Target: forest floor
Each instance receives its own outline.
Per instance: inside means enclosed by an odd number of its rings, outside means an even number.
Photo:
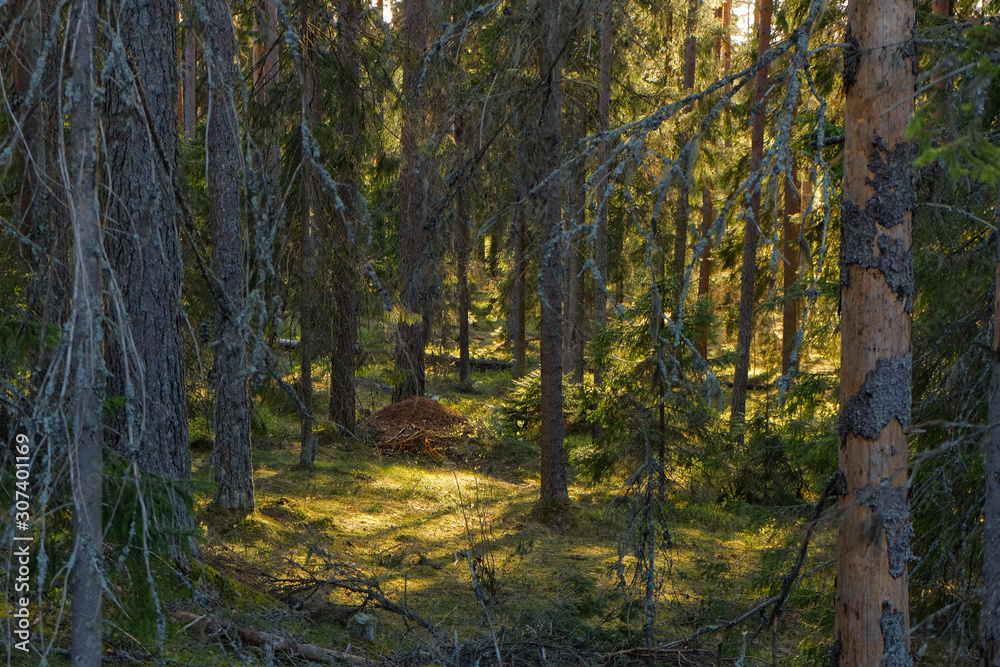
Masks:
[[[322,428],[314,469],[299,466],[296,421],[276,419],[254,445],[257,512],[245,517],[212,510],[210,470],[206,453],[196,454],[197,520],[205,533],[204,557],[213,609],[238,626],[280,633],[298,641],[368,656],[422,655],[410,664],[437,664],[443,643],[403,615],[380,610],[379,595],[400,605],[438,629],[443,637],[493,657],[483,644],[491,629],[537,653],[545,637],[552,655],[562,643],[567,653],[551,660],[579,663],[579,653],[596,642],[610,648],[642,646],[642,586],[623,591],[616,576],[621,519],[610,512],[619,483],[588,484],[576,477],[570,487],[571,504],[559,510],[539,510],[538,451],[528,443],[487,441],[478,433],[490,429],[491,407],[509,380],[477,373],[478,395],[449,391],[449,380],[431,375],[429,393],[438,392],[441,402],[469,415],[472,428],[448,451],[396,453],[376,446],[371,440],[347,438]],[[795,548],[808,506],[759,509],[744,504],[682,501],[674,503],[671,545],[660,552],[657,637],[667,641],[685,637],[705,625],[736,617],[773,593],[777,568]],[[677,652],[698,664],[716,664],[715,657],[734,658],[740,651],[739,629],[697,641]],[[184,635],[177,637],[177,659],[196,651],[198,664],[228,664],[235,651],[222,642]],[[782,620],[781,653],[790,658],[800,652],[799,645],[822,641],[794,608]],[[833,574],[819,570],[812,595],[823,599]],[[636,558],[627,554],[623,560],[628,582]],[[356,619],[374,624],[368,636]],[[195,605],[192,614],[208,611]]]
[[[539,508],[538,444],[500,433],[498,409],[513,385],[509,371],[474,372],[472,390],[458,391],[457,368],[441,365],[428,368],[427,394],[447,408],[447,436],[421,445],[411,432],[405,447],[387,446],[384,429],[360,427],[353,438],[320,421],[315,468],[299,466],[299,424],[295,411],[277,392],[257,398],[253,446],[256,511],[246,516],[211,507],[214,486],[208,450],[193,450],[196,525],[202,536],[201,561],[191,573],[193,591],[163,600],[174,619],[162,656],[189,665],[305,663],[235,641],[234,632],[207,625],[209,618],[347,654],[345,662],[363,655],[378,664],[495,664],[498,651],[506,664],[607,664],[650,663],[643,651],[643,582],[632,580],[637,558],[629,551],[618,557],[624,519],[613,511],[623,479],[589,482],[571,466],[570,503],[560,507]],[[700,494],[678,493],[669,499],[670,527],[656,556],[657,598],[654,643],[661,644],[690,636],[704,627],[736,618],[776,593],[796,554],[812,507],[806,502],[786,507],[759,507]],[[829,646],[833,573],[832,531],[822,527],[813,538],[808,577],[781,615],[777,651],[781,664],[816,664]],[[753,632],[767,617],[758,613],[731,629],[707,633],[673,651],[656,654],[655,664],[729,665],[739,656],[745,631]],[[370,427],[389,402],[388,394],[361,386],[358,403]],[[476,330],[475,355],[494,356],[498,331]],[[122,635],[114,650],[153,654],[149,640]],[[765,628],[749,653],[771,664],[771,628]],[[590,441],[578,432],[567,439],[569,454]],[[316,405],[325,405],[325,393],[317,394]],[[678,475],[676,489],[687,481]]]

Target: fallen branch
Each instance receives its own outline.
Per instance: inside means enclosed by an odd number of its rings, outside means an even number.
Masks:
[[[752,391],[757,391],[768,390],[776,388],[777,384],[750,380],[747,384],[747,390]],[[722,381],[720,384],[729,388],[733,387],[733,381]]]
[[[332,659],[344,661],[351,665],[366,666],[383,665],[382,661],[373,661],[363,657],[323,648],[315,645],[300,643],[277,634],[257,630],[247,627],[238,627],[231,623],[215,619],[205,615],[200,616],[192,613],[178,610],[171,613],[177,621],[185,624],[183,630],[193,630],[200,638],[209,633],[228,633],[235,628],[237,635],[244,643],[261,648],[270,647],[274,652],[317,662],[325,662]]]
[[[270,578],[279,588],[278,595],[284,595],[294,591],[311,590],[324,585],[342,589],[363,596],[381,609],[401,616],[425,629],[438,639],[442,637],[441,630],[428,619],[421,617],[406,606],[393,601],[384,593],[375,577],[366,575],[358,569],[346,564],[334,562],[327,558],[324,551],[317,547],[311,547],[311,552],[321,557],[326,566],[335,573],[327,578],[317,577],[311,572],[298,565],[299,569],[305,572],[307,576],[294,578]]]
[[[369,378],[359,377],[357,376],[353,379],[355,384],[386,393],[392,393],[392,385],[385,384]]]

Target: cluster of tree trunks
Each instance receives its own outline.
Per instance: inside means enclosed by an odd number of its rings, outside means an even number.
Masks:
[[[187,143],[194,139],[197,122],[197,34],[204,36],[204,64],[212,80],[206,138],[212,245],[211,276],[215,305],[214,369],[217,505],[252,510],[254,502],[249,430],[240,126],[236,111],[237,45],[230,2],[206,2],[205,25],[185,20],[182,96],[177,61],[177,16],[175,3],[122,0],[111,18],[120,39],[102,110],[95,106],[96,0],[80,0],[70,6],[72,49],[69,180],[42,183],[56,163],[63,106],[56,56],[44,32],[55,16],[49,3],[20,1],[25,17],[15,51],[14,88],[34,110],[22,117],[25,185],[21,195],[22,233],[45,252],[29,261],[36,269],[27,307],[43,323],[71,323],[75,378],[70,470],[75,488],[74,664],[98,664],[100,655],[101,411],[105,395],[128,397],[109,430],[114,447],[141,470],[184,484],[191,474],[183,363],[178,158],[178,99]],[[836,605],[838,664],[909,665],[907,568],[910,532],[906,494],[911,362],[913,150],[903,131],[912,112],[914,8],[908,3],[850,1],[845,56],[844,201],[841,216],[842,335],[838,557]],[[472,358],[469,349],[471,206],[466,189],[456,198],[460,357],[425,354],[432,297],[428,202],[426,56],[431,6],[426,0],[404,0],[400,200],[396,401],[424,393],[425,361],[459,364],[461,385],[469,386],[472,370],[512,369],[516,378],[527,371],[525,331],[529,222],[538,226],[541,382],[541,499],[568,499],[563,438],[563,361],[583,380],[585,331],[582,238],[574,233],[587,216],[583,164],[560,173],[565,135],[576,140],[588,134],[585,109],[563,103],[564,52],[572,33],[562,0],[539,0],[532,18],[537,48],[537,106],[529,142],[517,148],[512,219],[514,362]],[[362,215],[360,153],[363,131],[358,40],[362,4],[350,0],[338,9],[342,154],[337,157],[338,196],[325,191],[319,165],[304,161],[299,192],[302,464],[314,464],[313,366],[320,354],[330,349],[330,420],[354,431],[358,297],[354,226]],[[736,365],[732,386],[731,429],[738,444],[743,442],[747,390],[766,387],[748,380],[761,212],[761,175],[751,188],[743,248]],[[801,217],[811,194],[793,158],[784,177],[782,371],[791,372],[799,314],[793,294],[798,275]],[[609,140],[602,133],[596,153],[593,328],[607,324]],[[299,0],[301,126],[319,127],[325,116],[316,49],[316,0]],[[997,663],[1000,638],[1000,565],[986,557],[981,639],[987,664]],[[990,428],[984,537],[988,549],[1000,549],[1000,429]],[[682,296],[688,249],[691,169],[678,185],[673,259],[675,312]],[[597,129],[610,129],[612,3],[604,0],[601,9]],[[766,67],[755,80],[750,169],[760,175],[764,155]],[[255,52],[262,89],[276,76],[277,8],[266,2],[267,48]],[[697,2],[690,0],[687,14],[683,90],[694,87]],[[1000,330],[995,329],[989,425],[1000,422]],[[758,0],[758,58],[770,47],[772,1]],[[98,122],[106,129],[106,184],[97,185]],[[711,245],[704,247],[697,294],[708,295],[711,274]],[[707,183],[702,191],[702,231],[707,234],[716,216]],[[186,504],[178,491],[172,519],[183,531],[192,527]],[[454,136],[463,153],[471,152],[466,119],[454,120]],[[658,346],[661,308],[656,295],[650,324]],[[339,325],[331,329],[318,315],[327,299]],[[65,216],[72,222],[72,257],[68,234],[52,224]],[[729,37],[717,47],[729,73]],[[502,232],[497,225],[489,247],[495,260]],[[102,235],[99,204],[104,197],[107,233]],[[654,268],[654,285],[663,278],[662,257]],[[528,107],[518,109],[515,123],[532,116]],[[934,14],[947,12],[947,2],[934,1]],[[720,9],[724,25],[729,26],[729,2]],[[274,181],[280,155],[269,159]],[[102,273],[102,244],[111,272]],[[1000,294],[1000,244],[996,288]]]

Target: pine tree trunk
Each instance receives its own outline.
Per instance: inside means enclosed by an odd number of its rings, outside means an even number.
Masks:
[[[907,563],[910,557],[907,487],[907,430],[910,425],[911,379],[910,324],[914,290],[911,220],[916,199],[912,163],[915,152],[904,133],[914,109],[914,6],[908,2],[850,0],[844,66],[846,100],[841,254],[840,474],[843,482],[838,492],[841,521],[837,537],[836,632],[839,665],[910,665]]]
[[[513,378],[517,379],[527,374],[526,357],[526,335],[525,312],[526,294],[525,290],[526,270],[526,232],[525,228],[527,188],[524,181],[526,168],[525,159],[525,149],[522,142],[517,142],[515,149],[516,154],[515,159],[514,190],[516,203],[514,208],[512,225],[513,247],[512,325],[514,332],[514,355]],[[519,126],[520,115],[515,111],[515,123]]]
[[[1000,237],[997,242],[997,261],[995,285],[994,314],[990,390],[987,419],[988,428],[984,466],[985,484],[983,552],[983,597],[980,616],[980,635],[984,667],[996,667],[1000,662]],[[1000,223],[1000,181],[997,182],[998,194],[994,217]]]
[[[197,114],[196,97],[197,63],[195,37],[192,24],[194,20],[190,17],[185,20],[187,28],[184,32],[185,43],[183,69],[183,117],[184,143],[189,144],[193,142],[196,136]]]
[[[20,200],[21,218],[19,232],[45,252],[21,251],[31,269],[26,297],[29,317],[41,323],[37,352],[39,367],[45,367],[48,354],[44,340],[49,325],[62,326],[69,314],[68,291],[70,287],[67,224],[68,215],[58,171],[59,136],[63,120],[60,95],[61,87],[57,82],[60,46],[60,36],[48,34],[55,7],[52,3],[23,1],[14,7],[12,16],[24,16],[15,46],[14,71],[14,90],[20,103],[17,114],[25,114],[20,129],[25,145],[24,154],[19,161],[24,177]],[[34,71],[42,57],[42,72]]]
[[[243,235],[240,202],[240,142],[234,95],[237,72],[235,64],[236,40],[229,0],[215,0],[207,4],[209,24],[206,28],[206,59],[212,75],[211,99],[212,109],[207,130],[206,150],[209,166],[208,184],[212,230],[213,269],[225,296],[225,303],[215,303],[215,330],[218,341],[214,348],[215,400],[213,426],[215,433],[214,463],[217,486],[214,497],[214,504],[226,509],[252,510],[254,506],[254,489],[251,458],[249,398],[244,329],[241,324],[244,306],[243,253]]]
[[[176,111],[178,80],[176,57],[177,5],[170,0],[122,0],[113,21],[126,54],[131,57],[144,95],[137,101],[134,86],[121,87],[127,76],[111,76],[107,92],[105,120],[110,178],[107,212],[106,248],[127,318],[119,323],[124,333],[110,336],[105,347],[106,364],[110,374],[108,396],[128,396],[128,402],[114,429],[118,451],[142,470],[176,481],[189,481],[191,468],[184,372],[181,289],[183,274],[176,205],[169,177],[177,168],[178,121]],[[186,502],[176,496],[173,503],[175,519],[183,530],[192,527]],[[152,143],[157,143],[168,164],[163,165]],[[129,347],[122,348],[119,336],[129,336]],[[141,113],[135,109],[137,102],[145,108]],[[153,126],[147,129],[145,114]]]
[[[562,328],[562,255],[560,239],[561,219],[560,185],[558,179],[554,179],[538,193],[540,216],[540,251],[539,293],[541,304],[540,350],[541,354],[541,499],[544,503],[569,498],[564,457]],[[560,0],[541,0],[539,4],[539,70],[541,81],[541,117],[539,121],[539,141],[537,158],[541,166],[540,177],[546,178],[559,166],[561,158],[561,121],[562,75],[560,55],[561,19]]]
[[[325,227],[319,193],[319,179],[312,164],[305,163],[300,190],[300,276],[301,342],[300,346],[301,368],[301,399],[304,408],[300,417],[301,448],[299,464],[311,467],[315,462],[316,437],[313,420],[313,381],[312,364],[319,351],[321,342],[320,299],[322,280],[320,257],[322,246],[322,231]],[[302,68],[301,113],[304,123],[310,128],[317,128],[322,112],[322,94],[319,87],[313,50],[314,31],[311,24],[315,6],[313,0],[302,0],[300,37],[306,46]]]
[[[403,7],[403,24],[401,37],[406,53],[403,65],[403,115],[400,141],[403,161],[400,177],[399,280],[400,301],[407,314],[398,322],[394,370],[406,376],[394,387],[393,403],[424,394],[425,365],[424,360],[425,322],[428,318],[428,296],[425,273],[429,270],[428,241],[425,226],[427,214],[425,196],[427,178],[421,146],[425,132],[426,94],[420,85],[427,40],[428,0],[405,0]]]
[[[732,49],[730,29],[731,27],[731,18],[732,0],[724,0],[722,7],[723,32],[722,51],[723,72],[726,77],[731,73],[731,55]],[[730,102],[731,98],[727,97],[727,101],[725,107],[725,121],[726,133],[725,146],[728,150],[732,145],[732,138],[730,112]],[[725,91],[727,96],[731,89],[731,85],[727,85]]]
[[[712,240],[709,236],[702,252],[699,277],[698,296],[699,300],[708,298],[710,287],[712,260]],[[702,216],[702,234],[708,236],[715,219],[715,214],[709,186],[705,185],[703,191]],[[707,359],[708,328],[706,325],[700,333],[698,341],[699,353],[703,359]]]
[[[566,205],[565,225],[567,230],[564,275],[564,291],[565,315],[563,325],[564,359],[574,383],[583,383],[585,364],[584,356],[586,339],[585,329],[584,280],[582,273],[584,258],[581,248],[584,238],[582,231],[570,235],[571,230],[585,223],[586,192],[584,165],[580,162],[569,168],[565,179],[566,187],[565,191]],[[575,105],[567,114],[567,120],[572,136],[570,141],[574,144],[586,134],[584,110]]]
[[[685,164],[684,175],[678,185],[678,196],[675,220],[675,240],[673,270],[676,283],[671,306],[676,314],[680,312],[680,301],[685,282],[689,216],[689,205],[691,181],[691,173]],[[695,33],[695,24],[698,0],[689,0],[686,24],[685,53],[683,88],[685,94],[693,88],[695,75],[697,39]],[[679,150],[684,151],[683,155],[690,154],[685,150],[688,142],[687,131],[681,131],[678,140]],[[693,105],[689,105],[684,108],[687,115],[693,111]]]
[[[595,204],[596,228],[594,246],[594,260],[600,280],[594,280],[594,334],[607,325],[608,255],[608,205],[606,193],[608,181],[608,170],[609,150],[608,143],[605,138],[598,145],[597,153],[598,171],[595,181]],[[601,11],[598,116],[599,132],[604,133],[608,132],[610,125],[610,96],[611,50],[613,35],[613,0],[602,0]],[[595,364],[594,375],[594,384],[599,387],[602,382],[601,371]]]
[[[782,221],[783,251],[783,282],[784,290],[782,344],[782,374],[786,373],[793,367],[792,356],[798,328],[798,302],[791,298],[792,289],[798,277],[800,252],[798,246],[799,226],[792,217],[801,213],[800,189],[802,182],[798,179],[797,160],[793,155],[791,168],[784,178],[784,212]],[[798,368],[798,357],[794,366]]]
[[[469,204],[469,187],[463,184],[456,194],[457,240],[456,254],[457,258],[457,287],[458,295],[457,314],[459,329],[459,386],[465,389],[471,388],[470,336],[469,321],[470,292],[468,278],[468,271],[471,241],[470,235]],[[462,155],[465,155],[466,132],[463,117],[458,117],[455,121],[455,141]]]
[[[82,0],[73,6],[71,25],[76,27],[69,99],[74,100],[70,110],[72,225],[74,237],[74,278],[72,343],[75,381],[74,434],[69,446],[70,473],[74,497],[73,516],[74,554],[72,593],[72,667],[99,667],[102,656],[102,615],[101,558],[103,551],[102,507],[103,457],[102,414],[104,377],[101,361],[101,234],[98,208],[95,93],[95,30],[97,11],[96,0]]]
[[[743,445],[750,352],[753,336],[753,313],[757,257],[760,229],[760,194],[762,187],[761,169],[763,154],[764,133],[766,117],[764,99],[767,88],[767,72],[765,67],[757,73],[755,83],[755,106],[759,104],[759,111],[753,115],[750,170],[757,180],[751,192],[750,215],[746,222],[742,261],[740,301],[738,318],[737,359],[734,373],[730,427],[738,445]],[[758,0],[759,21],[758,28],[758,57],[764,54],[770,46],[772,0]]]
[[[330,389],[330,420],[352,433],[356,430],[356,395],[354,379],[356,371],[356,350],[358,346],[359,309],[358,302],[359,285],[355,246],[357,240],[355,234],[362,224],[362,211],[359,167],[363,159],[363,116],[360,83],[360,56],[358,48],[358,24],[362,12],[358,0],[347,0],[341,4],[338,19],[339,52],[341,61],[341,109],[340,128],[343,147],[339,165],[340,194],[344,207],[341,220],[333,220],[334,240],[332,292],[336,315],[332,334]]]
[[[255,91],[265,91],[274,84],[278,66],[278,27],[277,7],[274,0],[263,0],[263,11],[258,9],[257,29],[258,35],[253,47],[253,74],[254,87]],[[345,11],[349,11],[345,6]]]

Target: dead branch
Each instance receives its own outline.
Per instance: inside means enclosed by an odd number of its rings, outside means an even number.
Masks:
[[[247,627],[239,627],[231,623],[212,618],[206,615],[198,615],[180,610],[172,612],[172,616],[183,625],[185,630],[190,629],[200,636],[210,633],[229,633],[235,629],[237,635],[244,643],[261,648],[271,647],[275,652],[316,662],[325,662],[332,659],[344,661],[351,665],[366,666],[384,665],[383,661],[375,661],[362,657],[320,647],[315,645],[300,643],[277,634],[261,631]]]
[[[352,566],[341,563],[334,563],[327,561],[326,566],[335,573],[327,578],[320,578],[307,571],[305,576],[293,578],[272,578],[280,588],[281,593],[314,589],[324,586],[330,586],[363,596],[380,608],[400,616],[415,623],[429,632],[438,640],[442,637],[440,629],[429,620],[420,616],[405,605],[396,602],[389,598],[381,588],[376,578],[365,574]],[[323,553],[319,550],[313,550],[318,556]]]

